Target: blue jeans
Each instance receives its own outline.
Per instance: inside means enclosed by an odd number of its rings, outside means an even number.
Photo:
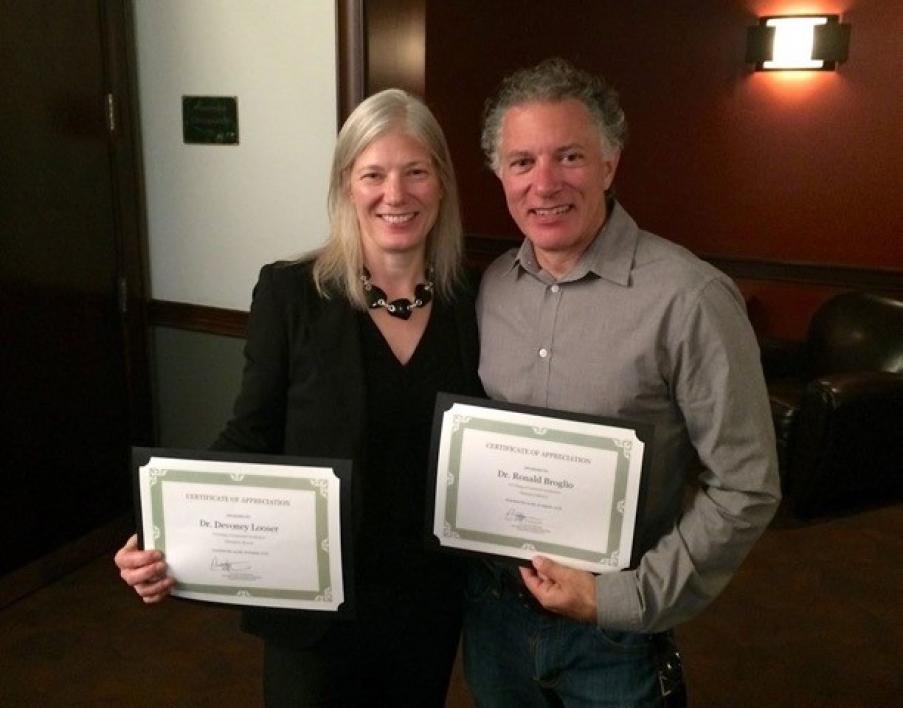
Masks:
[[[549,706],[630,708],[662,705],[652,635],[609,631],[553,615],[538,608],[510,583],[500,581],[498,574],[489,572],[486,567],[477,566],[471,571],[466,596],[464,623],[464,663],[466,678],[479,708],[545,708]]]

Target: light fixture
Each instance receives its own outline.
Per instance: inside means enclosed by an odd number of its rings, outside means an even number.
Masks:
[[[746,62],[755,63],[757,71],[790,70],[833,70],[837,63],[847,60],[851,25],[839,23],[839,15],[798,15],[794,16],[770,16],[760,18],[758,26],[748,28]]]

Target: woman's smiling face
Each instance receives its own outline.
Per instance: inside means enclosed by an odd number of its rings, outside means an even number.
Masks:
[[[360,153],[350,169],[348,180],[349,197],[354,205],[360,228],[364,254],[389,253],[425,250],[428,234],[437,220],[442,194],[440,180],[428,149],[417,139],[400,130],[394,130],[379,137]]]

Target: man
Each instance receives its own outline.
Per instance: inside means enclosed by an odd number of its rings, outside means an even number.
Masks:
[[[610,193],[627,128],[616,93],[600,80],[560,60],[551,60],[508,77],[485,111],[482,144],[492,168],[501,181],[511,215],[526,237],[521,247],[503,255],[486,270],[478,303],[481,344],[480,376],[492,399],[647,422],[655,425],[654,456],[648,475],[645,510],[636,527],[641,553],[631,570],[594,576],[540,557],[518,574],[491,563],[476,568],[471,579],[465,627],[465,666],[479,706],[659,706],[672,678],[661,659],[672,627],[695,616],[721,591],[774,514],[779,498],[774,436],[756,341],[741,297],[731,280],[681,247],[641,230]]]

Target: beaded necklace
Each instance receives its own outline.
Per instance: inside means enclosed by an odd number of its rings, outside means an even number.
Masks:
[[[432,300],[434,284],[431,277],[432,269],[427,270],[427,280],[423,283],[419,283],[415,286],[414,299],[400,298],[389,302],[385,291],[370,281],[370,273],[365,267],[360,278],[363,285],[369,308],[374,309],[383,308],[392,316],[407,320],[411,315],[414,309],[423,307]]]

